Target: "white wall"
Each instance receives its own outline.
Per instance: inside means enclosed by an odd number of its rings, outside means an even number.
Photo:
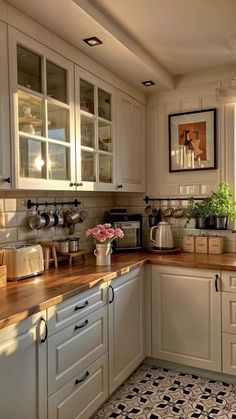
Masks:
[[[209,81],[210,76],[207,71],[205,79],[200,75],[180,77],[175,90],[164,91],[152,96],[148,99],[147,115],[148,141],[149,156],[148,167],[148,195],[165,196],[194,195],[209,195],[211,191],[216,189],[221,181],[229,181],[234,191],[234,104],[220,105],[216,103],[215,89],[221,85],[221,81],[217,80],[217,73],[212,75],[212,81]],[[208,170],[176,173],[169,173],[168,147],[168,114],[175,113],[206,109],[217,108],[217,170]],[[225,68],[225,77],[229,79],[229,70]],[[222,68],[219,75],[222,79],[224,75]]]

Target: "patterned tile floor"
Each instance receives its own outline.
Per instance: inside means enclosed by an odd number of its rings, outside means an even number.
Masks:
[[[119,419],[159,419],[163,418],[170,419],[176,418],[181,419],[197,418],[198,419],[236,419],[236,385],[216,381],[193,375],[174,372],[174,371],[143,365],[137,369],[127,381],[118,388],[118,389],[102,408],[97,412],[93,419],[106,419],[110,418]]]

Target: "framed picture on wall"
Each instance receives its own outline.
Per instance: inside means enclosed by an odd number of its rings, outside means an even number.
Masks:
[[[176,172],[202,170],[216,169],[216,108],[212,109],[202,110],[197,111],[173,114],[168,115],[169,137],[169,172]]]

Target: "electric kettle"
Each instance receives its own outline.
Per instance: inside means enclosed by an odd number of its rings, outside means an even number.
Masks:
[[[154,243],[156,248],[163,249],[170,249],[174,248],[173,234],[172,233],[171,226],[169,223],[165,222],[161,222],[156,226],[152,227],[150,233],[150,240]],[[153,232],[156,228],[155,239],[153,239]]]

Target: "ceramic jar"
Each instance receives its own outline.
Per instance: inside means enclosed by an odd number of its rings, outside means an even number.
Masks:
[[[111,254],[112,252],[111,243],[107,243],[109,244],[96,244],[96,249],[94,250],[94,254],[96,257],[96,265],[99,266],[110,265],[111,263]]]

